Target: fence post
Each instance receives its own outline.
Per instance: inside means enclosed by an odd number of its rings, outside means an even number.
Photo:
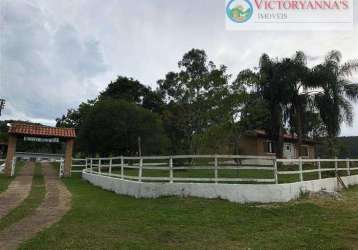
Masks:
[[[93,172],[93,160],[91,157],[90,162],[90,168],[92,174]]]
[[[170,175],[170,183],[173,183],[173,176],[174,178],[173,169],[173,159],[170,155],[169,161],[169,165]]]
[[[337,178],[338,174],[338,164],[337,157],[335,157],[335,175]]]
[[[109,174],[111,177],[112,169],[112,158],[110,158],[109,169]]]
[[[214,172],[215,184],[219,183],[218,182],[218,158],[216,154],[215,157],[214,164],[215,164],[214,168]]]
[[[124,179],[124,158],[125,157],[121,156],[121,179]]]
[[[303,180],[303,166],[302,157],[299,157],[299,164],[300,178],[300,182],[303,182],[304,178]]]
[[[98,164],[98,173],[101,174],[101,159],[100,157]]]
[[[15,156],[12,160],[11,172],[11,176],[14,176],[15,174],[16,161],[16,157]]]
[[[318,175],[319,179],[322,179],[322,177],[321,164],[320,157],[318,157]]]
[[[60,161],[60,166],[59,177],[61,178],[64,174],[64,160],[62,157]]]
[[[140,156],[139,167],[139,174],[138,181],[141,182],[142,182],[142,176],[143,172],[142,174],[143,168],[143,160]]]
[[[346,163],[347,169],[347,173],[349,177],[351,175],[350,166],[350,160],[348,157]]]
[[[278,165],[277,160],[275,157],[273,160],[274,170],[275,185],[276,184],[278,184]]]

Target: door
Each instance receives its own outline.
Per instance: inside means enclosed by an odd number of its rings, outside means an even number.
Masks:
[[[294,157],[294,147],[292,143],[284,143],[284,147],[283,154],[285,158],[289,159],[293,159]]]

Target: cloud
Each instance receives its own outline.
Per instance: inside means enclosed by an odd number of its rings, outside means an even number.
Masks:
[[[31,119],[53,119],[64,113],[66,109],[76,107],[80,102],[93,97],[118,75],[134,77],[144,84],[156,87],[157,80],[163,78],[168,71],[176,70],[178,62],[185,52],[193,48],[205,49],[210,59],[217,64],[225,64],[234,78],[242,69],[257,67],[260,54],[267,53],[273,57],[284,57],[293,55],[299,49],[309,55],[309,64],[313,65],[320,62],[328,51],[336,48],[342,52],[345,60],[358,58],[358,30],[350,32],[314,32],[310,31],[294,32],[251,32],[229,31],[225,29],[224,1],[212,0],[187,0],[177,1],[159,0],[153,1],[139,0],[134,3],[127,0],[81,0],[65,1],[43,0],[1,0],[1,30],[0,93],[14,106],[12,110],[5,110],[6,117],[14,117],[24,114]],[[357,134],[358,114],[354,123],[355,127],[341,130],[346,134]],[[357,17],[358,8],[354,8]]]
[[[95,95],[97,87],[92,81],[94,77],[106,71],[108,67],[105,65],[99,43],[94,38],[82,38],[75,27],[67,23],[58,23],[37,5],[22,1],[4,1],[0,2],[1,14],[1,30],[2,36],[0,46],[1,51],[0,72],[0,94],[7,100],[8,106],[13,108],[5,110],[4,115],[9,118],[24,117],[31,119],[51,120],[62,114],[69,106],[77,104],[88,96]]]

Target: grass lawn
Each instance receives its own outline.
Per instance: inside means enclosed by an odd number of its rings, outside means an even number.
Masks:
[[[43,177],[41,173],[41,167],[39,163],[36,163],[31,191],[29,195],[20,206],[11,211],[11,212],[0,220],[0,231],[12,224],[20,220],[33,212],[39,206],[43,199],[45,195],[45,189]]]
[[[14,177],[10,177],[3,175],[5,174],[0,174],[0,193],[6,190],[11,181],[15,178]],[[23,167],[25,163],[22,161],[18,161],[16,164],[15,173],[18,173],[22,167]]]
[[[78,175],[63,180],[66,185],[72,193],[72,208],[59,223],[44,231],[31,240],[22,245],[20,249],[196,249],[339,249],[352,249],[358,246],[358,187],[351,189],[345,193],[343,201],[335,201],[330,199],[318,200],[305,200],[283,204],[255,205],[241,205],[219,200],[210,200],[195,198],[178,198],[172,197],[156,199],[139,199],[118,195],[98,188],[80,179]]]

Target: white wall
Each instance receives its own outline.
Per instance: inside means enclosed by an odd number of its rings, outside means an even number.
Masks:
[[[89,182],[106,190],[113,191],[119,194],[132,196],[138,198],[157,198],[163,196],[197,197],[213,199],[218,198],[240,203],[250,203],[255,202],[260,203],[281,202],[285,202],[299,198],[301,192],[306,192],[311,191],[316,192],[323,189],[329,191],[336,191],[338,187],[336,178],[332,178],[295,183],[279,184],[228,184],[194,183],[144,183],[133,181],[123,180],[116,178],[83,172],[81,177]],[[358,184],[358,175],[341,178],[347,186]]]

